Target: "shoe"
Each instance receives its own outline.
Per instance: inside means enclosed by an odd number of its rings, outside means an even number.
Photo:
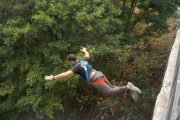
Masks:
[[[140,89],[132,84],[133,83],[129,82],[127,84],[127,89],[133,92],[135,92],[139,94],[141,94],[142,93]]]
[[[129,82],[127,84],[127,90],[131,91],[130,92],[130,94],[135,102],[137,103],[138,101],[139,96],[137,95],[142,93],[140,89],[132,84],[133,83]]]
[[[131,92],[130,94],[136,104],[138,101],[139,95],[135,92]]]

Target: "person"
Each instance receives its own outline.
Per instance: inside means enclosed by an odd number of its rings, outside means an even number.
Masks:
[[[55,75],[45,76],[44,80],[62,80],[74,74],[74,73],[80,75],[80,76],[87,84],[92,86],[98,91],[105,96],[116,96],[123,93],[130,93],[130,94],[135,102],[139,101],[138,100],[138,95],[141,94],[141,90],[137,87],[135,86],[130,82],[127,83],[127,85],[121,86],[115,86],[111,84],[104,74],[100,71],[98,71],[94,69],[90,66],[88,62],[90,58],[89,52],[88,52],[86,48],[83,47],[83,48],[79,50],[85,54],[85,55],[81,60],[77,60],[76,56],[75,54],[71,54],[67,57],[69,61],[70,64],[74,66],[69,70],[65,72],[61,73],[57,75]]]

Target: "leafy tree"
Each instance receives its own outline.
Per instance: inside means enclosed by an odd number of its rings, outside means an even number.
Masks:
[[[1,94],[0,100],[1,102],[0,113],[3,119],[20,119],[24,112],[35,113],[37,118],[44,118],[47,116],[53,118],[55,110],[63,111],[63,101],[73,97],[78,94],[76,91],[78,82],[72,78],[62,84],[61,82],[47,82],[43,80],[44,74],[57,73],[70,69],[68,65],[65,61],[66,55],[72,51],[79,51],[79,46],[89,46],[92,53],[97,51],[97,47],[99,51],[98,55],[102,56],[114,52],[114,50],[111,51],[112,46],[107,45],[115,45],[122,36],[119,29],[122,23],[119,19],[120,14],[120,10],[115,8],[115,7],[107,2],[99,0],[90,1],[58,0],[29,0],[25,1],[17,0],[12,0],[6,1],[4,0],[0,2],[1,7],[1,17],[3,18],[0,25],[1,31],[0,35],[1,37],[0,49],[1,59],[1,76],[0,90],[1,88],[0,96]],[[4,114],[8,112],[10,114]],[[100,47],[98,46],[104,44]]]
[[[167,0],[152,0],[148,1],[124,0],[115,5],[113,1],[95,0],[35,0],[0,0],[0,54],[1,58],[0,85],[0,113],[1,119],[8,120],[20,120],[28,117],[28,119],[52,119],[57,117],[60,112],[66,111],[65,106],[70,103],[69,106],[78,101],[76,96],[82,96],[92,90],[90,88],[86,91],[83,91],[84,84],[79,83],[77,77],[68,78],[68,80],[60,82],[58,81],[44,81],[44,74],[56,74],[64,71],[70,68],[70,67],[66,61],[66,55],[72,52],[78,53],[80,45],[88,48],[92,56],[92,63],[96,63],[96,68],[103,68],[104,72],[109,75],[118,77],[117,68],[118,70],[120,64],[127,64],[130,60],[132,47],[125,42],[122,45],[122,41],[134,27],[139,22],[144,21],[148,23],[152,23],[150,27],[156,26],[160,32],[163,25],[162,24],[160,29],[158,22],[162,21],[164,22],[171,12],[167,12],[167,10],[174,10],[171,3]],[[140,12],[136,13],[136,8]],[[78,54],[78,58],[83,55]],[[106,62],[102,64],[102,59]],[[111,63],[108,67],[106,63]],[[145,69],[141,65],[140,68]]]
[[[180,1],[178,0],[173,0],[173,3],[174,1],[176,5],[179,6],[180,6]]]
[[[156,32],[160,33],[166,30],[167,29],[167,25],[166,22],[167,18],[173,14],[176,9],[176,6],[174,2],[169,0],[122,0],[120,1],[114,1],[115,4],[122,9],[122,16],[124,23],[124,31],[129,33],[133,30],[137,23],[142,22],[146,22],[144,23],[149,24],[149,27],[147,27],[147,32]]]

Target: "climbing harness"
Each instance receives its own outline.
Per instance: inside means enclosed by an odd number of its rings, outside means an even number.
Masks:
[[[89,74],[88,69],[89,68],[91,68],[92,69],[92,68],[88,63],[87,61],[81,60],[77,62],[79,63],[77,64],[80,64],[83,68],[85,72],[86,82],[89,83],[91,79],[92,80],[93,79],[96,72],[97,71],[93,69],[93,72],[92,70],[91,74]]]
[[[97,72],[97,71],[93,69],[92,68],[88,63],[87,61],[81,60],[77,62],[79,63],[77,64],[80,64],[83,68],[85,72],[86,82],[90,85],[94,85],[92,86],[96,85],[101,84],[106,81],[106,77],[104,76],[101,77],[96,80],[94,80],[94,77]],[[89,75],[88,68],[89,68],[91,68],[92,70],[92,71]]]

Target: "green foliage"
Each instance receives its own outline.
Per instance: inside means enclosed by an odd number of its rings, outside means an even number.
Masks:
[[[3,96],[12,94],[14,90],[14,87],[12,83],[8,80],[6,81],[1,84],[0,91],[0,96]]]
[[[83,84],[79,83],[79,78],[74,76],[65,81],[44,81],[44,75],[56,74],[68,70],[70,67],[65,57],[70,53],[78,53],[81,46],[87,47],[91,55],[92,63],[96,63],[95,67],[101,70],[112,77],[118,78],[119,83],[123,77],[126,81],[132,77],[130,76],[122,74],[129,69],[123,69],[121,74],[118,73],[120,70],[119,66],[125,66],[130,63],[132,50],[132,46],[127,41],[129,34],[129,32],[137,23],[142,21],[151,25],[151,29],[162,31],[166,26],[164,23],[167,17],[173,13],[173,5],[167,0],[163,1],[161,0],[139,1],[142,3],[139,3],[135,0],[127,1],[124,7],[121,1],[118,7],[112,1],[96,0],[35,0],[0,0],[0,54],[1,58],[0,85],[0,113],[2,119],[13,120],[23,119],[23,114],[31,115],[36,119],[52,119],[56,116],[56,112],[63,114],[68,105],[70,106],[78,101],[85,102],[83,95],[87,94],[91,94],[92,90]],[[147,83],[143,80],[147,73],[146,69],[141,63],[137,63],[137,82],[141,81],[138,85],[142,86]],[[135,7],[143,11],[138,14],[134,13],[134,9]],[[89,102],[87,106],[91,106],[95,104],[94,102]],[[128,6],[132,3],[133,6]],[[162,25],[158,23],[163,22]],[[82,56],[80,53],[78,56]]]
[[[173,0],[174,3],[175,1],[176,6],[180,6],[180,1],[178,0]]]
[[[101,44],[102,43],[106,44],[110,41],[116,40],[115,44],[121,39],[120,33],[121,21],[119,18],[121,11],[115,8],[114,6],[102,1],[81,1],[63,0],[59,1],[57,0],[49,1],[45,0],[21,1],[17,0],[15,1],[8,1],[8,5],[5,1],[1,1],[0,5],[4,7],[7,11],[7,15],[1,14],[2,19],[0,27],[1,31],[0,35],[1,37],[0,50],[2,64],[1,69],[2,79],[0,88],[1,90],[1,106],[3,106],[0,112],[2,114],[11,110],[17,110],[21,112],[28,111],[42,114],[47,116],[52,119],[56,110],[63,111],[63,106],[61,98],[68,99],[73,98],[76,93],[77,78],[72,78],[62,83],[47,81],[42,80],[45,74],[55,74],[69,69],[68,63],[64,62],[68,53],[79,50],[79,46],[88,44],[92,45],[95,43]],[[104,46],[99,49],[102,49],[100,53],[96,53],[102,56]],[[9,114],[11,119],[15,114]],[[109,9],[105,14],[104,9]],[[95,49],[100,46],[96,46],[91,49]],[[1,9],[2,13],[5,9]]]
[[[149,24],[146,31],[144,31],[147,35],[147,33],[151,35],[154,33],[161,33],[166,31],[167,29],[167,25],[166,21],[168,17],[172,15],[177,8],[175,2],[167,0],[123,0],[121,1],[116,1],[115,4],[123,10],[122,13],[123,18],[125,22],[124,23],[124,31],[130,33],[132,32],[135,27],[137,23],[142,22]]]

